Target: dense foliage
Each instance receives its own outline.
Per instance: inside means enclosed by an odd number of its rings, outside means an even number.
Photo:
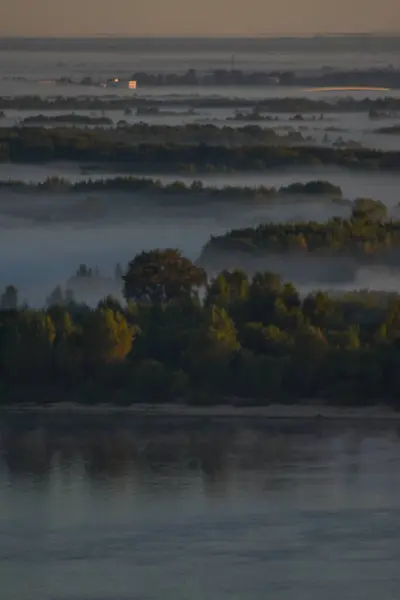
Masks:
[[[192,123],[174,126],[170,125],[152,124],[140,122],[130,125],[123,121],[123,127],[111,128],[95,128],[94,125],[109,125],[113,122],[107,117],[98,117],[82,115],[63,116],[55,117],[51,116],[39,117],[27,117],[20,126],[13,128],[4,128],[0,130],[0,140],[9,146],[11,152],[34,144],[38,149],[46,147],[48,152],[51,145],[54,152],[83,152],[82,160],[105,160],[108,156],[111,161],[114,152],[121,153],[145,145],[160,149],[169,145],[177,146],[188,145],[194,146],[203,144],[229,147],[241,145],[248,146],[297,144],[306,142],[300,132],[291,131],[279,134],[272,129],[253,125],[238,127],[225,126],[221,127],[213,124],[202,124]],[[39,126],[47,123],[54,125],[51,129]],[[63,123],[70,125],[79,125],[79,128],[63,127]],[[74,158],[67,154],[62,154],[66,160]],[[19,160],[18,155],[11,154],[11,158]],[[90,124],[91,128],[82,128],[82,126]],[[92,157],[89,153],[90,149],[94,152]],[[103,158],[99,158],[99,153],[103,154]]]
[[[187,172],[206,171],[264,170],[278,167],[300,166],[335,165],[352,168],[397,170],[400,163],[400,152],[353,148],[336,148],[312,146],[287,146],[261,143],[264,130],[254,125],[239,129],[192,125],[213,141],[206,143],[189,143],[187,137],[188,126],[174,127],[165,126],[157,129],[159,136],[164,130],[164,144],[159,141],[140,143],[146,136],[144,132],[134,139],[131,129],[110,130],[66,128],[51,129],[30,127],[0,128],[0,161],[22,162],[27,161],[40,162],[60,160],[95,164],[106,163],[115,165],[119,163],[133,170],[149,170],[166,171],[183,170]],[[260,141],[240,142],[240,135],[261,137]],[[143,125],[143,130],[153,131],[153,126]],[[215,136],[222,136],[220,145],[215,142]],[[231,134],[237,143],[229,142]],[[182,137],[187,140],[182,144]]]
[[[79,193],[90,192],[102,192],[111,191],[129,193],[138,193],[172,195],[194,195],[202,197],[207,196],[216,199],[250,199],[273,198],[278,195],[310,195],[327,196],[333,199],[342,198],[342,188],[327,181],[312,181],[305,183],[298,182],[277,189],[273,187],[259,186],[232,186],[216,187],[204,185],[202,181],[196,180],[189,184],[179,180],[164,184],[158,179],[130,176],[132,177],[117,177],[102,179],[91,179],[75,182],[59,177],[50,177],[39,183],[27,183],[15,180],[0,180],[0,189],[21,192],[45,192],[58,193],[75,192]]]
[[[159,402],[184,400],[188,402],[209,403],[220,401],[259,403],[316,398],[346,404],[362,405],[385,400],[397,407],[400,389],[399,365],[400,357],[400,298],[396,295],[364,293],[338,297],[319,292],[302,299],[292,284],[283,282],[278,274],[266,272],[256,274],[250,279],[244,272],[237,270],[223,272],[207,283],[204,272],[174,249],[143,252],[134,258],[123,278],[126,306],[108,296],[94,310],[60,294],[53,296],[46,310],[33,310],[18,306],[18,291],[10,285],[1,296],[0,329],[0,364],[1,398],[4,403],[27,401],[43,402],[70,399],[85,402],[108,402],[122,404],[144,401]],[[80,276],[92,277],[92,272],[81,267]]]
[[[380,86],[398,88],[400,81],[400,70],[393,69],[339,70],[329,70],[323,73],[319,72],[297,73],[293,71],[243,71],[239,69],[227,69],[219,68],[205,73],[190,67],[186,72],[180,73],[163,72],[159,73],[142,71],[134,72],[129,78],[121,76],[120,82],[127,83],[129,79],[135,80],[140,87],[155,86],[223,86],[227,85],[244,86],[276,85],[289,86]],[[96,85],[96,80],[86,76],[82,82],[88,85]],[[71,79],[69,83],[75,83]],[[110,80],[111,85],[114,80]]]
[[[23,125],[39,125],[55,123],[62,124],[68,123],[78,125],[112,125],[113,123],[112,119],[104,116],[94,116],[74,114],[46,115],[38,114],[40,115],[33,115],[26,117],[21,121]]]
[[[305,257],[313,255],[338,257],[343,256],[351,257],[363,261],[367,264],[376,262],[398,264],[398,259],[400,244],[400,221],[388,220],[386,207],[383,203],[366,198],[360,198],[354,201],[351,218],[347,219],[336,217],[326,222],[266,223],[253,228],[239,229],[232,230],[221,236],[212,237],[202,251],[202,261],[216,252],[232,253],[233,251],[259,255],[265,253],[290,253],[299,254]]]

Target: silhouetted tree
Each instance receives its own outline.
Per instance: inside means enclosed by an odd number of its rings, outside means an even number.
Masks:
[[[129,264],[128,270],[123,279],[125,283],[124,292],[126,298],[140,301],[161,302],[191,294],[206,284],[206,275],[204,270],[195,266],[190,260],[182,256],[181,251],[174,249],[167,249],[163,250],[155,250],[137,255]]]
[[[11,285],[8,285],[5,290],[1,297],[0,304],[0,310],[17,310],[18,306],[18,292],[17,288]]]

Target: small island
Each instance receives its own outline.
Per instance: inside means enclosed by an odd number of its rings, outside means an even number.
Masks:
[[[400,151],[389,151],[369,149],[355,144],[351,147],[332,147],[313,145],[302,137],[301,132],[293,132],[280,136],[273,130],[250,125],[240,128],[221,128],[211,125],[190,124],[181,126],[159,126],[141,123],[129,128],[98,129],[27,127],[0,128],[0,162],[30,162],[73,161],[81,164],[116,165],[134,172],[149,172],[153,171],[175,173],[261,171],[286,167],[334,165],[350,169],[365,170],[389,170],[397,171],[400,160]]]
[[[253,228],[232,230],[224,235],[212,237],[203,249],[197,264],[209,270],[219,270],[236,266],[254,272],[262,265],[267,268],[279,270],[283,277],[292,279],[298,284],[305,284],[311,281],[318,281],[326,283],[354,282],[356,272],[360,267],[373,266],[399,267],[400,231],[400,221],[388,220],[386,207],[382,202],[360,197],[353,202],[350,218],[342,218],[336,217],[324,223],[310,222],[278,223],[266,223]]]
[[[327,181],[312,181],[305,183],[296,182],[290,185],[279,188],[262,186],[229,186],[217,187],[204,185],[202,181],[196,180],[189,184],[179,180],[164,184],[158,178],[132,177],[117,177],[102,179],[91,179],[74,182],[58,177],[50,177],[39,183],[27,183],[15,180],[0,180],[0,189],[8,190],[22,193],[37,193],[50,192],[55,194],[59,193],[118,192],[134,195],[139,194],[148,198],[162,196],[167,198],[176,197],[184,199],[195,197],[200,201],[216,201],[220,200],[235,201],[254,201],[259,202],[263,200],[273,201],[282,199],[286,196],[296,197],[296,201],[301,197],[319,197],[332,200],[342,199],[342,192],[341,188]]]
[[[43,115],[37,115],[29,116],[23,119],[21,123],[24,126],[35,125],[33,126],[42,125],[49,125],[53,124],[57,125],[61,124],[80,125],[90,125],[94,126],[109,125],[113,125],[112,119],[104,116],[92,116],[76,114]]]
[[[88,95],[43,97],[35,95],[15,96],[0,96],[0,110],[59,111],[103,111],[110,110],[123,111],[126,115],[130,115],[138,108],[155,107],[159,109],[167,109],[172,107],[185,109],[218,108],[226,108],[239,111],[248,110],[258,110],[266,113],[285,114],[323,114],[364,113],[372,119],[379,118],[392,118],[400,114],[400,99],[392,96],[377,98],[366,97],[359,99],[349,96],[343,97],[334,101],[305,97],[280,97],[277,89],[277,97],[258,100],[251,98],[212,95],[206,96],[195,96],[183,98],[171,97],[167,99],[143,98],[139,96],[119,97],[109,97]]]

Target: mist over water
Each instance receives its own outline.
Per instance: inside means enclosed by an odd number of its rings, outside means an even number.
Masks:
[[[259,172],[205,174],[201,173],[189,176],[179,172],[170,174],[155,172],[146,172],[145,177],[157,179],[164,183],[170,183],[178,180],[190,184],[195,180],[202,181],[205,185],[218,187],[229,186],[256,186],[277,187],[286,186],[296,182],[305,183],[311,180],[326,180],[340,187],[345,198],[353,199],[359,197],[367,197],[382,201],[390,208],[395,207],[400,201],[399,189],[400,183],[400,174],[393,172],[371,171],[366,170],[358,171],[352,171],[334,166],[330,167],[320,166],[286,169],[282,168]],[[89,170],[89,174],[77,164],[71,163],[29,164],[10,164],[0,163],[0,181],[11,179],[29,183],[36,183],[44,181],[48,177],[62,177],[71,182],[79,181],[105,179],[117,176],[130,176],[141,177],[140,173],[101,168]],[[1,190],[0,205],[1,210],[1,199],[5,192]]]
[[[251,226],[270,221],[278,222],[310,219],[321,222],[334,216],[349,217],[350,209],[346,206],[306,200],[297,203],[285,202],[262,206],[253,205],[246,209],[227,203],[221,206],[200,208],[180,207],[154,205],[147,208],[139,206],[117,210],[115,198],[109,200],[109,214],[96,218],[79,220],[79,213],[75,208],[69,217],[70,205],[76,206],[78,200],[66,197],[49,201],[60,204],[52,209],[52,221],[45,220],[49,213],[48,202],[34,210],[20,207],[18,217],[17,210],[0,213],[2,221],[2,246],[4,251],[0,256],[0,279],[5,284],[12,283],[19,288],[23,298],[36,305],[41,303],[54,287],[65,282],[81,263],[100,268],[102,274],[111,275],[117,262],[124,265],[139,252],[157,247],[178,247],[187,256],[193,260],[198,258],[204,245],[211,235],[220,235],[232,228]],[[364,273],[362,287],[375,287],[375,277]],[[386,281],[398,289],[396,277],[387,276]],[[241,260],[232,257],[231,267],[241,266]],[[270,264],[268,270],[279,270],[279,264]],[[64,202],[69,209],[63,211],[60,206]],[[29,203],[35,202],[35,198],[30,198]],[[74,217],[74,212],[78,212],[78,217]],[[313,284],[318,285],[317,279]]]
[[[156,247],[177,247],[192,260],[197,260],[204,245],[212,235],[220,235],[232,228],[255,226],[264,222],[313,220],[322,222],[335,216],[347,218],[351,207],[331,202],[330,198],[282,198],[257,202],[214,201],[202,204],[191,196],[174,199],[168,196],[158,197],[106,192],[82,194],[74,193],[40,194],[18,193],[2,190],[0,197],[0,224],[1,230],[0,279],[4,286],[11,283],[19,287],[21,298],[39,306],[56,285],[65,283],[81,263],[94,267],[98,266],[103,275],[111,275],[117,262],[125,266],[138,252]],[[313,179],[328,180],[342,188],[344,198],[369,197],[383,201],[394,216],[398,215],[400,176],[394,173],[352,172],[336,168],[307,168],[292,170],[279,170],[263,173],[196,176],[207,186],[285,186],[295,182],[307,182]],[[62,176],[72,182],[89,178],[75,165],[2,165],[0,167],[0,180],[9,178],[29,182],[41,182],[47,176]],[[363,270],[345,286],[400,291],[398,274],[392,270]],[[190,184],[194,178],[177,175],[162,175],[155,173],[149,176],[161,179],[165,184],[178,179]],[[314,277],[304,289],[326,287],[326,283]],[[89,176],[93,179],[112,177],[113,173],[96,171]],[[269,262],[264,268],[280,267]],[[233,256],[231,267],[237,266]]]
[[[292,132],[300,133],[307,144],[330,145],[337,143],[342,146],[348,144],[360,144],[364,147],[387,151],[400,149],[400,134],[385,134],[379,132],[380,128],[398,126],[400,122],[400,115],[393,115],[382,120],[371,120],[366,113],[326,113],[321,121],[320,114],[306,114],[303,121],[294,121],[295,113],[283,114],[263,112],[263,117],[271,117],[274,121],[235,120],[235,110],[228,108],[217,108],[197,107],[192,114],[189,113],[190,102],[200,94],[183,93],[170,95],[161,87],[138,92],[141,99],[157,96],[157,100],[166,102],[159,113],[150,115],[136,115],[135,111],[130,115],[126,115],[123,110],[79,110],[79,115],[90,117],[105,117],[111,120],[114,128],[121,121],[129,125],[144,123],[170,127],[189,124],[210,125],[220,128],[228,126],[232,128],[242,128],[249,125],[267,129],[273,129],[280,137]],[[307,94],[301,89],[274,89],[266,93],[257,88],[249,89],[238,89],[238,94],[230,92],[216,95],[222,97],[241,98],[248,103],[250,99],[256,103],[269,97],[308,97],[334,101],[338,98],[328,93]],[[37,117],[40,112],[45,112],[47,117],[71,114],[71,110],[20,110],[8,109],[0,119],[0,127],[14,127],[21,124],[25,118]],[[172,101],[178,98],[183,102],[187,101],[187,106],[172,106]],[[355,93],[355,98],[359,100],[370,95],[365,92]],[[219,90],[203,90],[204,96],[208,98]],[[70,97],[71,93],[57,87],[57,92]],[[249,114],[249,107],[237,109],[244,114]],[[45,127],[51,127],[55,124],[47,123]],[[397,92],[391,92],[389,96],[395,96]],[[34,93],[26,89],[24,93]],[[92,96],[92,87],[88,91]],[[105,125],[106,130],[112,125]]]
[[[290,201],[251,203],[224,202],[199,206],[189,199],[172,204],[165,198],[150,202],[124,194],[47,194],[33,195],[12,193],[2,190],[0,194],[0,226],[1,230],[0,287],[13,282],[20,290],[20,297],[39,306],[56,285],[65,283],[81,263],[96,267],[106,276],[111,276],[117,262],[124,265],[138,252],[155,247],[179,247],[190,259],[197,260],[210,235],[220,235],[232,228],[254,226],[267,221],[325,220],[334,216],[348,217],[350,207],[306,197]],[[66,95],[132,96],[132,91],[118,88],[109,89],[53,82],[62,77],[78,80],[86,76],[100,79],[114,76],[127,77],[135,71],[183,73],[191,67],[203,73],[217,68],[230,69],[234,59],[235,67],[247,72],[261,70],[292,70],[301,73],[337,68],[397,68],[398,38],[371,38],[367,43],[360,38],[335,39],[179,40],[0,40],[0,95],[36,94],[44,96]],[[385,203],[394,217],[398,214],[400,176],[392,173],[356,172],[323,167],[238,174],[183,176],[179,174],[145,174],[165,182],[182,180],[189,184],[196,178],[211,186],[281,186],[318,179],[330,181],[342,188],[344,198],[371,197]],[[345,141],[353,140],[370,147],[400,149],[400,136],[376,134],[375,129],[383,124],[370,121],[366,114],[330,114],[323,121],[306,119],[303,123],[289,122],[291,115],[280,115],[275,129],[283,134],[290,127],[313,139],[313,143],[321,143],[326,133],[331,144],[340,136]],[[311,95],[298,87],[271,86],[175,87],[138,88],[135,93],[138,98],[156,97],[161,100],[214,96],[260,100],[280,96],[334,99],[344,96],[317,92]],[[72,181],[112,177],[115,173],[98,170],[88,173],[77,164],[53,163],[46,165],[0,164],[0,180],[10,179],[36,183],[53,176],[60,176]],[[195,115],[176,115],[126,116],[120,111],[105,111],[115,124],[122,118],[132,123],[140,121],[173,125],[195,121],[219,125],[244,126],[243,122],[225,121],[235,113],[230,109],[198,108]],[[392,272],[362,270],[349,285],[397,288],[397,274]],[[0,126],[9,127],[35,112],[9,110],[0,122]],[[354,98],[397,96],[400,91],[387,92],[354,92]],[[322,283],[317,275],[304,285],[317,287]],[[397,121],[392,119],[383,125],[394,125]]]
[[[117,262],[125,265],[139,252],[157,247],[177,247],[192,260],[197,260],[204,245],[212,235],[220,235],[232,228],[251,226],[268,221],[280,222],[285,220],[308,219],[323,221],[333,216],[347,216],[351,213],[348,207],[306,198],[296,203],[291,200],[284,199],[262,203],[253,202],[246,206],[240,203],[227,201],[205,202],[204,207],[190,195],[176,203],[171,197],[161,196],[158,200],[150,195],[140,200],[136,195],[103,193],[95,196],[100,205],[100,211],[96,210],[91,215],[92,204],[87,211],[87,196],[78,194],[41,194],[39,198],[21,193],[4,193],[0,202],[0,222],[2,226],[2,245],[5,251],[0,257],[0,281],[16,284],[23,297],[31,303],[40,304],[55,286],[62,283],[74,273],[79,264],[84,263],[94,267],[98,266],[103,274],[111,274]]]
[[[0,588],[5,600],[398,600],[400,585],[400,428],[395,419],[379,421],[368,407],[356,420],[295,420],[234,417],[192,419],[177,415],[158,417],[152,407],[146,417],[129,413],[67,412],[59,405],[57,413],[0,410]],[[155,248],[176,247],[196,262],[208,240],[233,228],[252,227],[267,222],[324,221],[336,216],[349,218],[353,199],[363,196],[384,202],[393,218],[400,218],[400,173],[310,167],[252,173],[192,175],[145,173],[164,182],[201,180],[205,186],[254,186],[279,187],[321,179],[341,187],[344,201],[320,196],[282,196],[262,199],[207,198],[201,202],[196,194],[131,194],[116,192],[59,192],[0,189],[0,295],[7,284],[17,285],[20,300],[40,308],[57,285],[65,286],[82,263],[101,271],[95,282],[75,281],[75,299],[94,305],[108,293],[121,298],[121,281],[114,276],[117,262],[123,267],[138,253]],[[183,108],[188,98],[214,96],[257,100],[308,95],[300,88],[277,86],[139,88],[136,92],[55,82],[55,78],[128,77],[135,71],[183,73],[190,68],[206,71],[235,67],[244,71],[291,70],[302,72],[332,68],[399,68],[400,38],[345,38],[340,39],[168,40],[147,39],[47,40],[0,39],[0,95],[133,96],[162,100],[181,99]],[[400,268],[360,267],[352,257],[343,259],[277,256],[257,258],[233,253],[207,261],[210,278],[222,268],[242,267],[251,275],[256,270],[273,270],[294,281],[302,296],[318,289],[337,291],[364,289],[400,292]],[[365,114],[334,114],[294,123],[289,115],[278,115],[278,122],[264,122],[283,135],[292,127],[311,139],[310,144],[333,144],[340,136],[344,146],[352,141],[373,148],[400,150],[400,135],[378,135],[376,128],[400,123],[397,117],[375,123]],[[0,179],[39,184],[49,177],[62,177],[71,182],[130,175],[123,171],[71,163],[29,164],[0,164]],[[172,125],[194,122],[243,127],[245,122],[226,121],[235,114],[231,109],[196,108],[195,115],[124,115],[121,110],[104,112],[115,124],[120,120]],[[37,112],[8,110],[0,120],[0,128],[13,126]],[[400,89],[389,93],[355,93],[355,97],[400,96]],[[315,99],[334,96],[315,92]]]

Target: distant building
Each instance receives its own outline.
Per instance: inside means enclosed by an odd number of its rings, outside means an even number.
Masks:
[[[110,87],[117,88],[124,87],[128,84],[128,88],[133,90],[137,88],[137,83],[135,80],[125,81],[118,78],[113,78],[108,80],[107,80],[106,84],[102,84],[104,88],[105,87]]]

